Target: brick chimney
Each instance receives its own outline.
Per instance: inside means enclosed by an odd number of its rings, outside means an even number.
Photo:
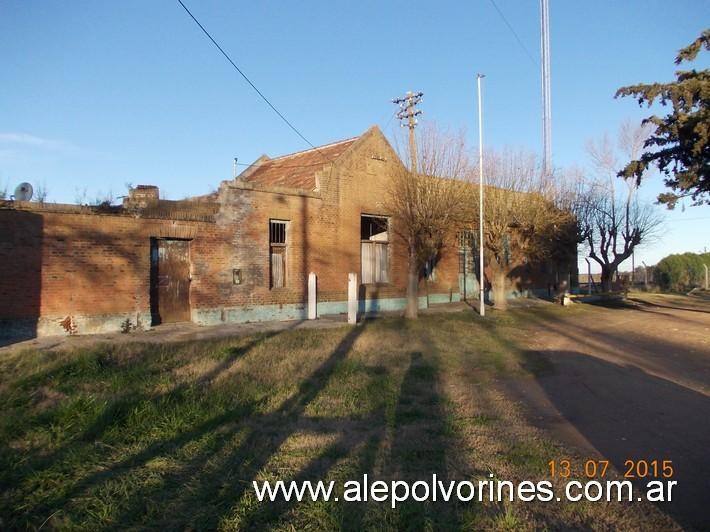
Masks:
[[[129,193],[128,197],[124,198],[123,203],[124,208],[146,208],[157,204],[159,199],[159,187],[152,185],[138,185],[134,188],[129,189]]]

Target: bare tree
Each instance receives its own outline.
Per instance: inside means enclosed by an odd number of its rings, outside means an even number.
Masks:
[[[613,277],[621,263],[631,256],[636,248],[643,242],[648,242],[662,223],[660,215],[649,204],[641,204],[635,194],[631,193],[624,195],[609,191],[606,187],[592,186],[581,198],[576,211],[580,228],[580,234],[588,253],[588,257],[598,263],[601,269],[601,284],[604,291],[610,291]]]
[[[92,203],[93,206],[105,206],[103,207],[109,206],[112,204],[116,197],[113,191],[110,187],[107,192],[99,191],[96,194],[94,199]]]
[[[654,132],[656,128],[652,123],[643,123],[639,124],[634,122],[629,119],[625,119],[620,126],[617,143],[617,147],[625,159],[636,157],[643,151],[646,141]]]
[[[431,126],[424,129],[419,138],[417,149],[417,169],[403,167],[391,177],[386,190],[385,206],[393,216],[392,230],[406,243],[408,258],[405,318],[414,318],[418,317],[418,300],[419,284],[424,276],[424,267],[426,263],[437,258],[446,243],[454,241],[457,228],[462,219],[462,208],[469,185],[463,180],[469,168],[462,135],[448,135]]]
[[[92,206],[104,206],[104,207],[112,205],[116,197],[111,188],[110,187],[106,193],[100,190],[96,192],[93,198],[90,198],[89,192],[87,186],[80,190],[77,186],[75,189],[75,203],[79,205]]]
[[[88,187],[84,186],[82,190],[75,186],[75,203],[78,205],[88,205]]]
[[[660,214],[649,204],[639,202],[636,179],[624,179],[622,187],[617,177],[620,166],[619,150],[625,158],[637,158],[650,132],[648,127],[634,126],[627,122],[620,127],[616,150],[606,134],[598,140],[588,142],[587,147],[593,169],[593,178],[588,182],[579,196],[574,210],[577,217],[580,241],[584,244],[589,257],[601,267],[601,284],[604,291],[610,291],[613,276],[621,263],[630,257],[638,246],[651,240],[663,222]]]
[[[492,288],[494,301],[497,308],[506,308],[506,296],[509,275],[515,266],[530,262],[538,263],[549,260],[569,266],[576,248],[574,219],[570,208],[572,196],[566,188],[559,186],[558,176],[545,176],[534,155],[520,150],[505,149],[501,151],[488,151],[484,156],[484,178],[485,182],[483,212],[484,224],[483,241],[485,262],[485,273],[478,281],[485,283],[487,277]],[[474,195],[468,219],[475,220],[474,227],[478,230],[478,196]]]
[[[571,207],[576,188],[560,186],[558,176],[545,177],[534,155],[525,152],[507,149],[500,152],[488,152],[485,158],[484,240],[485,272],[493,289],[495,303],[498,308],[505,308],[508,276],[515,267],[528,262],[551,261],[569,266],[576,257],[576,226]],[[475,235],[478,229],[478,195],[474,186],[476,172],[470,163],[462,135],[447,135],[429,128],[421,137],[417,150],[417,172],[404,168],[391,181],[388,191],[387,206],[394,218],[393,231],[406,242],[409,250],[406,317],[417,317],[418,286],[424,274],[424,265],[438,254],[446,243],[453,243],[460,229],[471,229]]]
[[[43,182],[37,185],[34,192],[34,201],[40,203],[44,203],[47,199],[49,192],[49,190],[46,185],[46,182]]]

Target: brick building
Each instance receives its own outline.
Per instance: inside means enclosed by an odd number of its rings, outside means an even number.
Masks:
[[[407,269],[405,244],[393,237],[392,220],[383,203],[387,179],[402,163],[378,128],[373,127],[361,136],[274,159],[264,155],[234,180],[222,182],[216,194],[176,202],[159,200],[156,187],[138,186],[120,207],[0,202],[0,333],[26,337],[49,334],[102,332],[143,328],[165,321],[190,321],[206,325],[224,322],[306,318],[307,282],[309,271],[317,274],[318,314],[346,312],[348,272],[358,273],[360,312],[403,309]],[[464,293],[475,298],[479,287],[470,266],[473,250],[464,245],[443,251],[433,276],[422,282],[420,305],[461,300]],[[533,275],[513,281],[513,291],[521,295],[536,283]]]

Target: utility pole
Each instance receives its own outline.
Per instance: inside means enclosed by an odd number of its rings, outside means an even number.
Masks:
[[[406,121],[406,123],[400,123],[401,127],[409,127],[409,145],[411,168],[413,172],[417,172],[417,164],[415,134],[414,129],[418,123],[416,116],[420,115],[422,111],[415,108],[421,101],[424,92],[413,92],[409,91],[402,97],[393,99],[392,102],[399,105],[400,109],[397,113],[396,117],[401,121]]]
[[[543,173],[546,178],[552,171],[551,121],[551,93],[550,70],[550,47],[549,24],[549,9],[548,0],[540,0],[541,39],[542,73],[541,71],[542,85],[542,99],[543,111],[542,115],[543,131]]]
[[[484,255],[483,254],[484,243],[483,216],[483,203],[484,199],[483,190],[483,145],[482,136],[483,132],[482,125],[482,109],[481,86],[481,80],[486,75],[478,73],[477,78],[478,112],[479,140],[479,269],[480,273],[479,282],[479,313],[481,317],[485,316],[485,300],[484,302],[485,290]]]

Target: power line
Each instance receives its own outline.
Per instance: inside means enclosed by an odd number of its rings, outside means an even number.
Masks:
[[[230,57],[185,5],[181,0],[176,0],[220,52],[252,88],[282,120],[291,129],[304,141],[310,146],[320,152],[317,147],[310,142],[268,99],[235,63]]]
[[[536,66],[540,63],[535,59],[519,37],[517,33],[507,19],[494,0],[490,0],[491,3],[500,16],[503,21],[515,38],[528,57],[533,63]]]
[[[382,131],[386,132],[388,130],[387,129],[394,119],[398,112],[399,111],[395,111],[395,112],[391,114],[388,120],[382,130]]]

